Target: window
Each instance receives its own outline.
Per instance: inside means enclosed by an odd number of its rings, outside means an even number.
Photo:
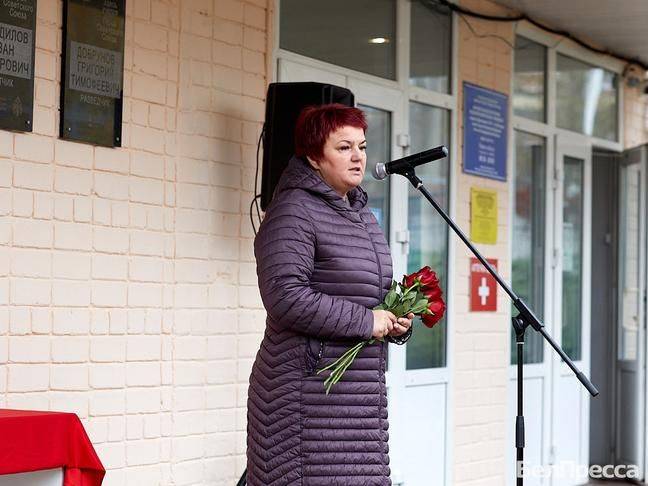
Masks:
[[[358,106],[363,110],[366,116],[368,127],[366,134],[367,146],[367,165],[362,184],[368,195],[368,205],[383,230],[385,237],[389,242],[389,184],[384,181],[379,181],[373,178],[372,173],[377,162],[383,162],[391,160],[391,112],[363,105]]]
[[[410,233],[410,247],[408,261],[408,273],[413,272],[428,264],[438,274],[444,294],[444,299],[447,299],[448,253],[448,226],[419,192],[410,185],[408,203],[408,225]],[[410,102],[410,113],[411,153],[416,153],[446,143],[449,139],[450,116],[447,110],[415,102]],[[414,322],[416,337],[408,342],[406,352],[406,369],[414,369],[444,367],[446,363],[446,318],[444,317],[433,329],[426,329],[418,317]],[[423,181],[429,191],[440,206],[447,212],[449,189],[449,157],[417,168],[417,174]]]
[[[410,71],[410,84],[416,86],[443,93],[449,93],[451,84],[451,62],[452,18],[451,11],[447,8],[431,2],[413,1],[411,5]]]
[[[582,314],[582,297],[583,217],[583,199],[584,183],[583,178],[584,160],[565,155],[564,160],[563,220],[562,292],[562,346],[566,354],[574,361],[581,359]]]
[[[350,2],[342,0],[281,0],[280,9],[280,48],[361,72],[389,79],[396,79],[396,0],[355,0]]]
[[[546,81],[547,51],[546,47],[520,36],[516,36],[514,56],[514,82],[513,107],[515,115],[541,122],[546,122]]]
[[[599,67],[593,66],[558,53],[557,58],[556,88],[557,92],[556,109],[556,122],[558,127],[567,129],[588,135],[614,141],[618,140],[618,78],[616,74]]]
[[[512,239],[515,243],[512,247],[512,289],[542,321],[544,296],[545,207],[544,200],[546,188],[545,180],[546,168],[546,151],[544,138],[520,131],[515,131],[515,142],[514,189]],[[543,361],[543,339],[537,332],[525,332],[524,363],[539,363]],[[511,329],[511,364],[517,364],[517,353],[515,332]],[[512,306],[513,315],[517,315],[517,309]]]

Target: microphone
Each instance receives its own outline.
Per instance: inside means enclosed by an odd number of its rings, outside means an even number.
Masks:
[[[436,160],[444,158],[448,155],[448,151],[446,147],[442,145],[428,150],[386,163],[377,163],[372,172],[373,177],[378,180],[384,180],[388,175],[395,174],[401,174],[417,166]]]

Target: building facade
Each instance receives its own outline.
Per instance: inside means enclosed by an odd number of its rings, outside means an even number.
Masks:
[[[552,478],[528,477],[527,484],[576,485],[587,481],[581,468],[594,464],[636,464],[646,480],[645,368],[646,158],[641,147],[648,141],[644,68],[619,57],[603,55],[527,21],[488,20],[482,16],[512,17],[520,13],[501,2],[464,0],[460,11],[442,2],[393,0],[310,2],[294,0],[127,0],[122,148],[111,149],[58,139],[62,1],[42,0],[38,3],[33,133],[0,133],[0,407],[73,411],[82,419],[105,467],[107,485],[233,485],[245,468],[247,379],[264,330],[265,313],[258,293],[252,244],[258,217],[251,204],[256,193],[257,147],[264,123],[266,89],[271,82],[317,81],[349,88],[368,117],[369,165],[444,144],[449,148],[449,158],[416,170],[439,203],[468,235],[476,214],[475,191],[486,191],[496,203],[489,212],[495,242],[475,244],[544,322],[548,331],[602,392],[592,400],[548,345],[528,330],[525,357],[526,457],[530,466],[555,467]],[[390,346],[387,378],[390,420],[390,455],[394,485],[514,485],[515,347],[511,332],[512,309],[507,294],[499,289],[495,311],[474,311],[471,254],[403,177],[379,182],[366,178],[370,204],[391,244],[395,277],[429,264],[439,273],[448,306],[447,316],[432,331],[417,325],[407,346]],[[467,155],[465,108],[471,85],[505,99],[503,180],[468,173]],[[605,48],[593,33],[587,42]]]

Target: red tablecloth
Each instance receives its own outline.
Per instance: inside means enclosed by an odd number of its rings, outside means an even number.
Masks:
[[[0,409],[0,474],[11,474],[63,467],[64,471],[64,486],[101,486],[105,471],[79,419],[75,414],[69,413],[30,411]]]

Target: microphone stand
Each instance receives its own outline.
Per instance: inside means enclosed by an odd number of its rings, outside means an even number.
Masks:
[[[524,473],[523,467],[525,440],[525,434],[523,408],[523,352],[525,331],[529,326],[542,335],[570,368],[577,378],[593,397],[599,394],[596,388],[582,372],[578,369],[567,355],[545,330],[544,326],[528,307],[502,279],[453,221],[435,201],[416,174],[414,164],[408,164],[406,170],[399,174],[407,178],[411,183],[430,203],[452,229],[495,279],[498,284],[508,294],[517,310],[518,314],[512,318],[512,325],[516,335],[517,357],[517,413],[515,427],[516,466],[516,486],[523,486]]]

